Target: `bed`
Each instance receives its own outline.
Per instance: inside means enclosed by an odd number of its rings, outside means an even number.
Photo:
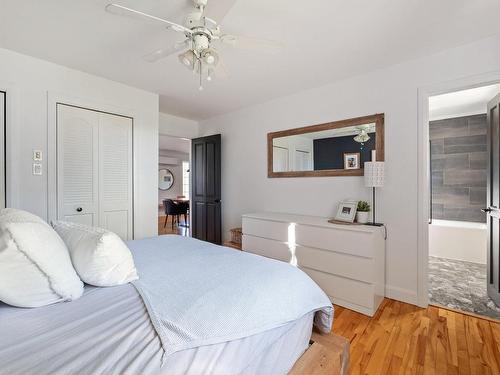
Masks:
[[[86,286],[84,294],[80,299],[67,303],[60,303],[34,309],[16,308],[0,303],[0,374],[127,374],[244,375],[273,375],[286,374],[308,347],[313,324],[318,318],[318,309],[307,311],[295,319],[268,327],[255,333],[227,341],[212,339],[213,343],[175,351],[165,357],[165,344],[162,340],[147,298],[144,285],[128,284],[120,286],[105,288]],[[159,268],[164,259],[153,252],[155,246],[167,253],[172,273],[177,259],[182,257],[172,249],[187,249],[191,246],[195,250],[232,258],[240,253],[191,239],[181,239],[177,236],[162,236],[156,239],[133,241],[128,244],[139,261],[139,270],[143,280],[147,281],[138,252],[146,253],[158,260],[155,266]],[[186,273],[186,269],[179,269],[179,273]],[[324,306],[330,312],[331,306]],[[227,317],[229,323],[234,317]],[[149,262],[147,257],[141,260]],[[246,318],[243,313],[239,318]]]

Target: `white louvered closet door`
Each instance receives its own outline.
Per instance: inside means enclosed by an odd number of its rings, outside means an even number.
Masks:
[[[124,240],[132,239],[133,235],[132,228],[132,126],[132,119],[120,116],[101,114],[99,122],[99,226],[115,232]]]
[[[58,218],[64,220],[105,228],[117,233],[124,240],[133,239],[132,193],[132,119],[124,117],[58,104],[58,151]]]
[[[98,141],[99,113],[70,106],[57,104],[57,184],[58,206],[58,219],[93,226],[98,226]]]

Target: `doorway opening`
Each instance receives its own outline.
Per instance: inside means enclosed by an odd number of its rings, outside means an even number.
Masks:
[[[160,134],[159,139],[159,171],[158,194],[158,234],[176,234],[184,236],[190,236],[190,205],[191,189],[190,172],[191,150],[191,139],[170,136]]]
[[[496,84],[446,93],[429,97],[429,166],[429,214],[428,303],[496,319],[500,319],[500,307],[488,296],[488,267],[491,266],[488,255],[488,224],[489,216],[483,210],[488,207],[488,190],[491,184],[489,176],[490,146],[490,137],[487,110],[488,104],[500,91],[500,84]]]

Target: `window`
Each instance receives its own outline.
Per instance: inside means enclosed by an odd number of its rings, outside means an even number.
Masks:
[[[183,195],[187,198],[189,198],[190,190],[190,178],[189,171],[190,173],[189,166],[189,162],[183,161],[182,164],[182,171],[183,191]]]

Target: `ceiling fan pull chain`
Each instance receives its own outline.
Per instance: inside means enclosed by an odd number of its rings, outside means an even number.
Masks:
[[[199,61],[199,90],[202,91],[203,89],[203,85],[202,80],[203,76],[202,67],[202,63],[201,59],[197,60]]]

